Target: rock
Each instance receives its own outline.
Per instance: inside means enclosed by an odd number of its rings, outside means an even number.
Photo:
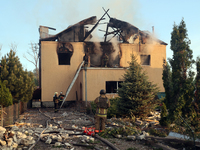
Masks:
[[[13,137],[13,141],[16,142],[17,142],[17,138],[15,134]]]
[[[90,138],[89,136],[83,135],[83,138],[87,140],[91,139]]]
[[[86,142],[83,138],[81,141],[82,143],[86,143]]]
[[[143,134],[135,137],[137,138],[135,139],[141,140],[145,139],[145,135]]]
[[[52,140],[50,137],[50,135],[47,140],[46,139],[45,143],[50,144],[51,144]]]
[[[21,140],[23,139],[17,139],[17,142],[16,142],[18,145],[21,144]]]
[[[61,124],[62,124],[62,121],[59,121],[56,123]]]
[[[27,138],[27,135],[23,134],[22,134],[19,136],[17,137],[23,139]]]
[[[28,123],[25,125],[29,126],[32,124]]]
[[[17,136],[21,136],[22,134],[23,133],[18,131],[17,134]]]
[[[68,139],[69,137],[69,135],[67,134],[61,134],[61,137],[64,139]]]
[[[94,142],[94,138],[92,137],[91,136],[89,140],[93,142]]]
[[[57,142],[53,145],[57,147],[62,145],[61,144],[60,142],[59,142]]]
[[[4,141],[0,140],[0,144],[3,146],[6,145],[6,141]]]
[[[7,145],[10,146],[12,145],[13,141],[13,140],[14,139],[11,138],[7,139]]]
[[[52,134],[50,135],[53,140],[57,140],[57,135],[54,135]]]
[[[62,142],[62,138],[59,134],[57,137],[57,141],[60,142]]]
[[[23,133],[28,134],[28,131],[27,130]]]
[[[72,126],[73,129],[77,129],[79,127],[75,125],[72,125]]]
[[[18,144],[13,142],[12,146],[14,149],[18,147]]]
[[[25,145],[26,146],[30,145],[29,144],[29,140],[25,139],[21,139],[21,144]]]
[[[43,125],[39,125],[39,128],[43,128]]]
[[[147,133],[146,132],[145,137],[150,135],[148,134],[150,133]]]
[[[31,136],[27,136],[27,138],[29,141],[33,140],[33,137]]]
[[[41,133],[44,129],[42,128],[37,128],[36,127],[35,132]]]
[[[54,129],[55,129],[59,128],[56,126],[51,127]]]
[[[171,124],[170,127],[174,127],[175,125],[176,124]]]
[[[11,130],[16,131],[20,130],[19,129],[17,126],[13,126]]]
[[[68,148],[74,148],[68,143],[64,143],[65,147]]]
[[[136,140],[136,136],[132,135],[128,135],[130,136],[127,136],[127,138],[132,140]]]
[[[50,135],[48,134],[41,134],[40,137],[41,138],[48,136]]]

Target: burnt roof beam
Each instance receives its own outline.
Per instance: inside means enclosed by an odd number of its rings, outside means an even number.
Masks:
[[[101,20],[105,19],[103,18],[109,10],[109,8],[104,14],[98,21],[90,31],[86,33],[86,35],[83,39],[83,41],[90,35],[97,26]]]

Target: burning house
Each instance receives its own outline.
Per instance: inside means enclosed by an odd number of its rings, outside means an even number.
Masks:
[[[41,95],[41,99],[45,107],[53,106],[52,99],[54,93],[62,91],[67,93],[66,101],[72,101],[76,100],[81,101],[93,101],[98,96],[101,89],[106,89],[107,97],[113,97],[117,96],[117,90],[120,86],[120,83],[123,82],[122,76],[128,67],[131,60],[131,54],[134,54],[139,62],[147,73],[149,80],[157,84],[160,89],[160,92],[164,92],[162,77],[162,69],[163,59],[166,59],[166,43],[153,37],[153,34],[147,31],[141,31],[136,27],[126,22],[110,17],[106,10],[105,13],[99,20],[94,16],[81,21],[80,22],[69,27],[63,31],[55,35],[49,35],[48,30],[52,28],[40,26],[39,30],[40,34],[40,53],[39,51],[40,58],[39,63]],[[94,42],[90,41],[93,37],[93,32],[104,18],[105,14],[109,17],[109,21],[104,32],[104,37],[103,41]],[[92,29],[88,29],[88,25],[92,25]]]

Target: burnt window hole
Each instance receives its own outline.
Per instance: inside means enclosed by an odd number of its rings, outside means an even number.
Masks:
[[[72,54],[68,53],[58,53],[59,66],[60,65],[70,65],[70,62]]]

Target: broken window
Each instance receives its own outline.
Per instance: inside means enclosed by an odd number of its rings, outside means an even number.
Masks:
[[[150,55],[140,55],[141,65],[150,65]]]
[[[106,81],[106,93],[117,93],[118,92],[118,88],[121,88],[121,84],[120,83],[124,82],[122,81]]]
[[[59,65],[70,65],[71,56],[73,55],[73,48],[72,44],[67,42],[68,43],[64,43],[60,42],[58,44],[57,51],[58,57],[58,61]]]

